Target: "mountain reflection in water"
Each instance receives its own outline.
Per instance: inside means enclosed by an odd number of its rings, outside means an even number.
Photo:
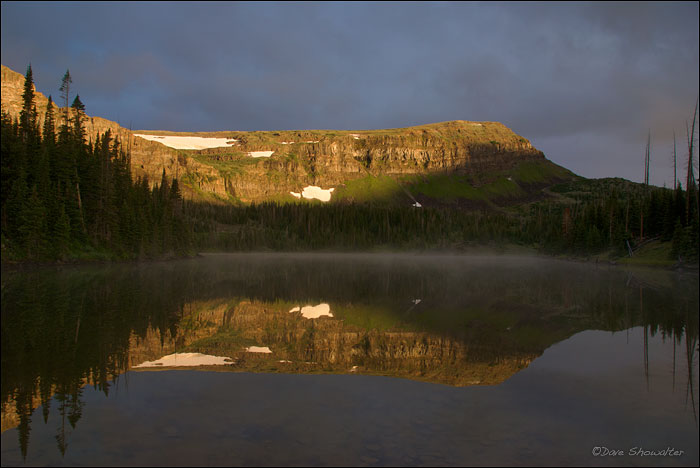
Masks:
[[[63,423],[55,439],[62,454],[66,449],[66,432],[74,428],[84,413],[83,388],[88,383],[107,395],[119,376],[130,369],[141,372],[191,362],[206,370],[302,374],[311,373],[383,375],[457,386],[500,384],[539,357],[547,348],[584,330],[623,330],[641,325],[644,331],[643,365],[648,377],[648,337],[660,334],[673,340],[673,380],[692,382],[698,330],[698,279],[667,272],[637,271],[633,272],[534,258],[512,257],[470,257],[287,255],[212,255],[185,261],[106,267],[75,267],[2,272],[2,431],[17,426],[22,453],[26,456],[34,409],[40,405],[45,422],[51,411],[57,411]],[[696,389],[689,388],[694,410]]]

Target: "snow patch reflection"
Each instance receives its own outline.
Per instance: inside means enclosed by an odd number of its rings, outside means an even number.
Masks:
[[[155,361],[147,361],[133,367],[138,368],[161,367],[190,367],[206,365],[227,365],[232,363],[231,357],[207,355],[199,353],[175,353],[163,357]]]

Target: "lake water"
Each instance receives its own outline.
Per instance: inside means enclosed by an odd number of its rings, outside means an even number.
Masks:
[[[2,465],[310,465],[395,465],[698,466],[698,275],[600,266],[538,258],[494,256],[223,254],[178,261],[133,265],[65,267],[2,271]]]

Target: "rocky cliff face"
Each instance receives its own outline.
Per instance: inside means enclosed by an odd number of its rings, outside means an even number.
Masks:
[[[530,161],[546,162],[544,155],[527,141],[499,123],[456,121],[410,128],[353,132],[349,131],[305,132],[254,132],[252,136],[239,132],[229,134],[241,142],[237,147],[205,150],[196,157],[199,162],[209,161],[219,169],[218,174],[213,174],[231,194],[245,201],[260,200],[278,193],[297,192],[304,186],[313,185],[325,188],[342,186],[350,181],[369,176],[389,176],[397,179],[404,176],[454,173],[478,177],[498,171],[506,171],[523,162]],[[256,150],[275,151],[268,160],[246,161],[246,152]],[[209,180],[195,179],[202,191],[208,189],[207,184],[213,182],[210,175]]]
[[[347,188],[360,179],[389,177],[400,190],[411,191],[411,181],[445,175],[467,177],[475,187],[495,182],[500,179],[527,184],[533,179],[546,185],[573,177],[571,173],[547,160],[529,141],[497,122],[478,122],[454,121],[401,129],[358,131],[304,131],[181,133],[146,131],[151,135],[195,136],[205,138],[228,138],[237,140],[235,144],[228,147],[199,150],[175,150],[160,143],[135,137],[132,148],[132,159],[135,173],[146,173],[150,178],[159,177],[162,170],[179,178],[191,196],[222,200],[236,199],[245,202],[257,202],[272,199],[293,201],[292,192],[300,193],[307,186],[338,189],[333,196],[333,201],[351,191]],[[521,179],[520,168],[528,164],[537,174]],[[249,154],[264,151],[272,154],[268,157],[253,158]]]
[[[349,182],[367,177],[388,176],[398,181],[411,176],[429,176],[437,174],[458,174],[471,177],[476,185],[491,182],[500,176],[505,177],[523,163],[534,163],[542,166],[545,172],[555,172],[558,179],[568,178],[571,174],[550,162],[524,138],[497,122],[478,122],[456,121],[399,129],[356,131],[302,131],[179,133],[163,131],[130,131],[113,122],[97,117],[89,117],[85,127],[89,138],[110,129],[131,152],[132,172],[135,177],[148,177],[152,184],[159,182],[164,169],[168,178],[179,178],[184,195],[191,198],[223,202],[234,200],[246,202],[274,199],[293,201],[292,192],[300,192],[306,186],[343,189]],[[205,138],[230,138],[237,140],[232,146],[199,150],[175,149],[157,141],[150,141],[133,134],[144,134],[164,136],[193,136]],[[24,76],[2,65],[2,108],[15,119],[21,110]],[[42,125],[48,99],[41,93],[36,92],[36,103]],[[58,126],[64,121],[65,111],[56,107],[54,111]],[[250,153],[257,151],[272,152],[269,157],[251,157]]]

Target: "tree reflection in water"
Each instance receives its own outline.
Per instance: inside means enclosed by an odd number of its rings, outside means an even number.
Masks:
[[[56,438],[60,452],[65,454],[69,428],[75,428],[83,413],[83,385],[91,385],[106,395],[119,376],[137,364],[177,352],[195,352],[233,358],[226,370],[303,373],[360,373],[396,376],[453,385],[498,384],[526,366],[551,345],[586,329],[621,330],[644,326],[644,369],[648,377],[648,337],[659,334],[674,341],[673,383],[675,387],[676,345],[685,351],[687,366],[686,394],[696,416],[692,371],[698,344],[698,278],[666,272],[629,272],[541,259],[486,257],[231,255],[217,255],[186,261],[107,267],[46,268],[29,271],[7,271],[2,274],[2,372],[3,430],[17,426],[22,454],[26,457],[34,409],[41,405],[45,424],[53,402],[61,416]],[[274,353],[247,353],[246,347],[270,347]]]

